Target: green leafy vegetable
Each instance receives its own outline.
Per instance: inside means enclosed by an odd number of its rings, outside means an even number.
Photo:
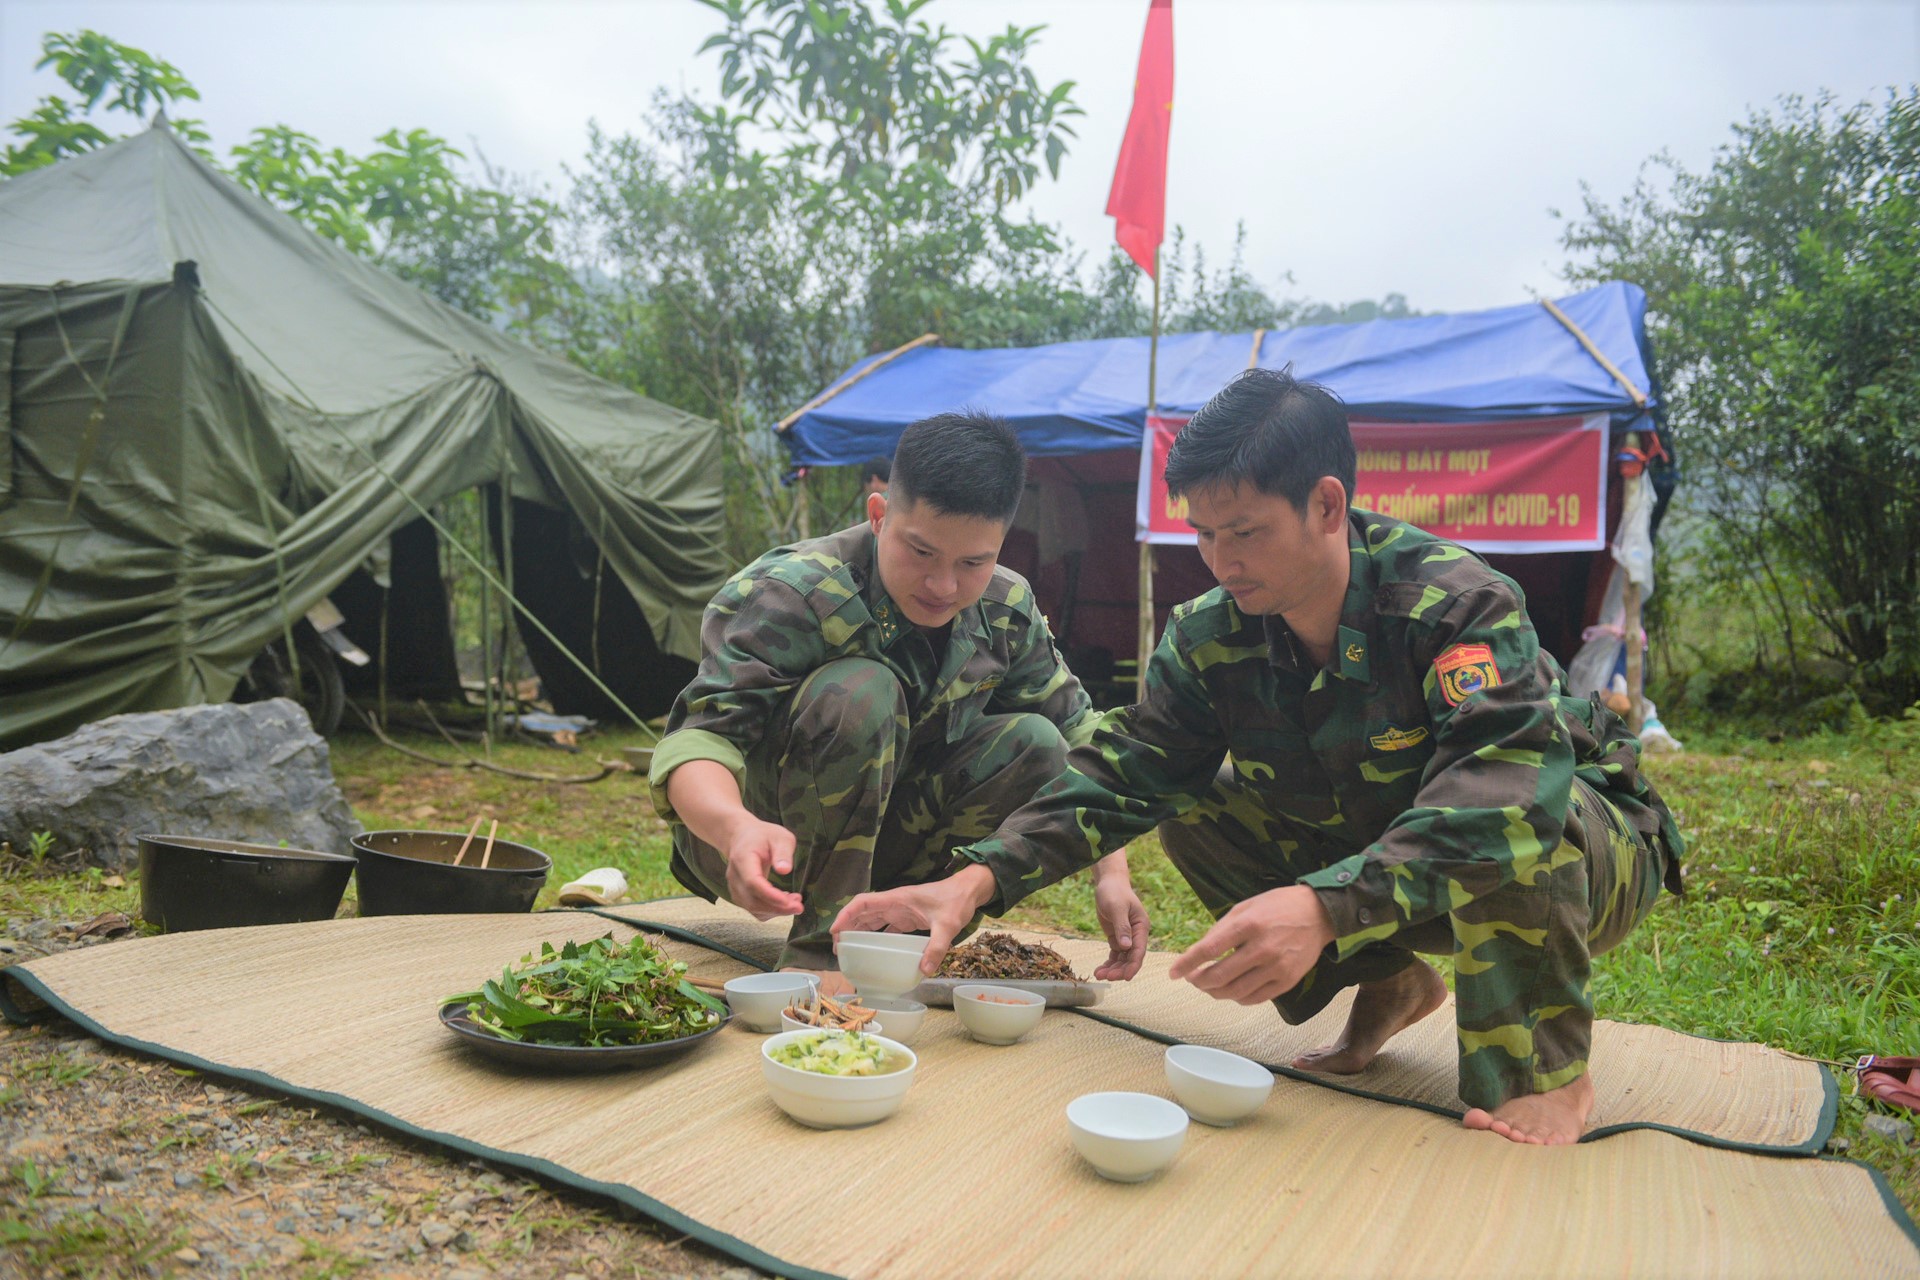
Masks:
[[[610,935],[581,944],[570,941],[558,949],[544,942],[537,957],[530,954],[476,991],[449,997],[443,1003],[465,1000],[471,1022],[507,1040],[594,1047],[646,1044],[683,1038],[719,1025],[727,1006],[685,981],[685,967],[640,936],[622,945]]]

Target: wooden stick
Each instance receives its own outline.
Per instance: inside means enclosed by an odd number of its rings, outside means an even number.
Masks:
[[[483,852],[483,858],[481,864],[482,869],[486,869],[489,865],[491,851],[498,828],[498,819],[492,821],[489,833]]]
[[[866,367],[837,383],[779,421],[774,428],[777,433],[784,433],[803,415],[822,405],[842,391],[858,382],[900,356],[927,344],[939,341],[938,333],[927,333],[893,350]]]
[[[1631,382],[1599,348],[1585,332],[1550,299],[1543,298],[1539,300],[1547,311],[1565,327],[1595,361],[1601,365],[1628,394],[1637,408],[1644,410],[1648,402],[1648,396]]]
[[[484,814],[475,816],[471,827],[457,853],[452,865],[459,866],[462,862],[464,855],[475,836],[481,823],[484,819]]]

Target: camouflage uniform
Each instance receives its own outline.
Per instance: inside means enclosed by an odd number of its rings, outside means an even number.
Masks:
[[[1350,512],[1351,577],[1329,666],[1304,661],[1283,619],[1244,615],[1222,589],[1178,607],[1150,665],[1143,702],[1108,716],[1065,774],[988,839],[958,852],[995,872],[999,911],[1159,823],[1166,851],[1216,917],[1253,894],[1296,883],[1312,887],[1330,915],[1337,937],[1305,979],[1274,1002],[1291,1023],[1313,1016],[1343,987],[1394,975],[1421,949],[1454,955],[1462,1099],[1484,1108],[1566,1083],[1584,1072],[1591,1035],[1588,957],[1613,945],[1647,914],[1663,882],[1677,893],[1682,842],[1665,807],[1638,770],[1639,742],[1603,706],[1564,694],[1560,667],[1539,648],[1517,587],[1469,552],[1390,518]]]
[[[845,902],[860,892],[934,880],[946,873],[954,846],[990,835],[1004,818],[1062,771],[1069,746],[1086,742],[1096,719],[1084,690],[1061,661],[1026,580],[997,567],[982,599],[956,616],[942,641],[912,624],[883,589],[875,565],[874,533],[864,524],[824,538],[772,550],[732,578],[708,606],[701,631],[706,658],[672,710],[668,732],[654,752],[650,779],[654,804],[673,826],[673,873],[682,884],[710,900],[727,892],[725,858],[675,819],[664,787],[669,773],[691,759],[717,760],[733,771],[748,810],[797,834],[794,872],[773,882],[799,893],[806,906],[791,928],[781,965],[835,968],[828,926]]]

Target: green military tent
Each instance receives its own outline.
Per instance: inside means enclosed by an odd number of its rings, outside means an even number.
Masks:
[[[476,486],[488,495],[494,557],[512,571],[516,597],[642,716],[663,711],[697,659],[700,610],[724,576],[720,442],[716,426],[595,378],[565,361],[522,345],[319,237],[226,178],[160,126],[113,145],[0,183],[0,750],[47,738],[108,714],[222,700],[283,626],[334,593],[364,649],[385,649],[391,674],[429,670],[453,659],[434,536],[422,511]],[[523,618],[520,632],[558,710],[606,711],[610,701]]]

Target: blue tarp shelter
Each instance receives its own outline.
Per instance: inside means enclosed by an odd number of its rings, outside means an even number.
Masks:
[[[996,413],[1012,422],[1034,462],[1033,483],[1049,499],[1077,490],[1085,510],[1085,536],[1068,540],[1081,548],[1057,565],[1044,557],[1045,509],[1029,548],[1016,533],[1006,559],[1031,577],[1069,651],[1127,654],[1136,596],[1133,527],[1134,474],[1147,410],[1149,339],[1122,338],[1014,349],[958,350],[926,345],[891,358],[881,353],[853,366],[820,398],[778,431],[797,467],[851,465],[890,452],[902,429],[920,417],[965,406]],[[1190,414],[1250,362],[1323,383],[1343,397],[1355,417],[1387,421],[1472,422],[1606,411],[1616,434],[1649,428],[1658,405],[1644,325],[1646,295],[1638,286],[1614,281],[1570,296],[1477,312],[1239,334],[1203,332],[1164,336],[1159,347],[1158,398],[1162,413]],[[1570,656],[1605,584],[1589,552],[1496,558],[1500,568],[1522,581],[1544,642],[1564,659]],[[1161,547],[1155,594],[1160,611],[1212,585],[1194,552]]]

